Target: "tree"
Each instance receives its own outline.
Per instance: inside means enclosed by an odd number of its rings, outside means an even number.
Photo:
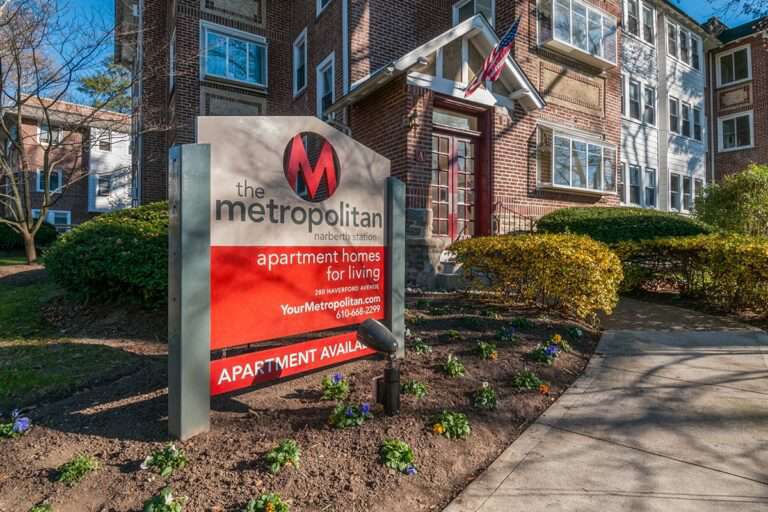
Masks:
[[[132,101],[129,93],[131,82],[131,73],[125,67],[115,63],[113,59],[109,58],[103,63],[103,68],[96,72],[85,76],[80,79],[79,91],[91,97],[93,106],[97,107],[104,104],[111,110],[123,113],[130,113],[132,106]]]
[[[695,215],[702,221],[725,230],[749,235],[768,236],[768,165],[751,165],[747,170],[725,178],[722,183],[713,185],[708,188],[704,196],[696,201]]]
[[[0,0],[0,131],[0,223],[7,225],[23,239],[27,260],[31,263],[37,260],[35,237],[46,219],[49,209],[64,196],[72,185],[88,175],[83,157],[98,140],[89,137],[91,126],[97,126],[105,131],[124,123],[123,118],[107,111],[115,101],[130,90],[130,83],[120,82],[120,86],[101,93],[93,102],[93,108],[85,109],[68,102],[78,84],[78,80],[112,44],[112,29],[104,29],[94,20],[62,15],[69,6],[58,0]],[[41,136],[38,142],[38,128]]]

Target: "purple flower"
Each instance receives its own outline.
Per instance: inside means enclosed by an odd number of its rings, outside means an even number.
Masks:
[[[554,357],[557,355],[558,351],[559,350],[557,346],[553,344],[549,344],[545,349],[545,353],[547,357]]]
[[[341,373],[337,373],[333,375],[333,379],[332,379],[334,384],[339,384],[342,380],[343,382],[343,377]]]
[[[354,416],[355,414],[354,408],[350,406],[349,408],[348,406],[345,412],[346,417],[350,418]]]
[[[362,403],[361,406],[360,411],[361,409],[362,414],[366,415],[369,414],[370,410],[370,405],[367,403]]]
[[[405,472],[407,475],[412,476],[417,474],[417,470],[414,465],[410,465],[406,468]]]
[[[13,428],[13,432],[18,434],[22,434],[27,431],[30,427],[31,423],[29,419],[30,418],[18,416],[14,421]]]

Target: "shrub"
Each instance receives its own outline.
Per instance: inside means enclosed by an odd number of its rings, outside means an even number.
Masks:
[[[416,336],[410,343],[409,350],[417,354],[423,354],[432,352],[432,347],[427,343],[420,337]]]
[[[406,443],[397,439],[385,440],[380,449],[381,461],[383,465],[400,472],[410,475],[416,474],[416,469],[413,463],[415,459],[413,449]]]
[[[524,390],[538,390],[546,382],[541,379],[533,372],[526,369],[514,375],[511,382],[512,386],[517,389]]]
[[[154,451],[151,455],[147,457],[141,465],[142,470],[153,469],[164,478],[171,476],[176,469],[181,469],[186,465],[187,461],[184,451],[180,450],[173,444],[168,444],[163,449]]]
[[[29,509],[29,512],[53,512],[53,507],[49,504],[38,504]]]
[[[491,288],[501,293],[502,297],[514,302],[522,302],[592,320],[596,317],[598,310],[610,314],[618,301],[618,289],[623,277],[621,263],[617,256],[606,246],[587,237],[575,235],[522,235],[518,236],[498,236],[467,239],[453,245],[453,249],[467,270],[485,277],[489,280]]]
[[[690,236],[711,233],[713,228],[699,221],[673,213],[629,207],[577,207],[557,210],[541,218],[537,224],[538,231],[544,233],[569,233],[589,236],[595,240],[608,244],[613,244],[626,241],[634,241],[676,236]]]
[[[49,273],[56,282],[82,299],[118,300],[131,300],[150,305],[162,304],[167,300],[168,232],[167,202],[160,202],[134,209],[129,209],[102,215],[79,226],[61,236],[45,253],[44,262]]]
[[[471,427],[465,414],[451,411],[442,411],[434,420],[432,426],[432,430],[435,434],[442,435],[450,439],[466,439],[471,433]]]
[[[710,235],[696,237],[672,238],[618,245],[617,251],[624,263],[626,277],[623,288],[630,290],[653,287],[662,284],[679,290],[681,294],[700,299],[711,305],[727,311],[751,310],[759,314],[768,314],[768,238],[751,237],[740,235]]]
[[[144,503],[144,512],[182,512],[185,504],[189,500],[185,497],[174,497],[170,487],[166,487],[160,491],[160,493]]]
[[[482,359],[487,360],[496,360],[498,356],[497,348],[495,344],[481,341],[477,343],[476,352]]]
[[[333,427],[341,429],[351,427],[355,427],[359,426],[367,420],[374,418],[370,411],[370,404],[364,403],[359,406],[340,403],[334,409],[328,420]]]
[[[73,486],[83,480],[90,473],[98,469],[99,465],[97,460],[91,456],[87,455],[80,455],[58,468],[56,480],[69,486]]]
[[[419,399],[425,397],[428,391],[427,385],[417,381],[412,380],[405,383],[402,388],[402,392],[406,394],[412,395]]]
[[[0,225],[0,250],[9,251],[24,250],[24,243],[20,234],[15,231],[9,226],[4,223]],[[35,237],[35,245],[38,247],[46,247],[53,243],[57,238],[58,234],[54,226],[46,222],[42,224]]]
[[[483,382],[482,386],[473,395],[472,403],[475,408],[488,410],[492,410],[496,409],[497,403],[497,399],[495,390],[490,385],[488,382]]]
[[[267,452],[265,458],[270,470],[272,474],[277,474],[285,465],[290,464],[295,468],[299,468],[299,463],[301,450],[297,442],[293,440],[283,440],[278,446]]]
[[[768,165],[759,165],[753,164],[744,171],[727,177],[719,184],[715,184],[707,188],[703,197],[697,199],[695,207],[695,218],[724,230],[755,236],[768,236]]]
[[[464,375],[465,369],[463,363],[457,358],[450,353],[447,359],[443,366],[443,371],[450,377],[458,377]]]
[[[289,505],[284,501],[279,494],[273,493],[269,493],[267,494],[262,494],[259,498],[250,500],[243,511],[244,512],[289,512]]]
[[[323,392],[322,397],[323,400],[343,400],[349,395],[349,384],[343,377],[341,373],[336,373],[331,377],[325,376],[321,384]]]

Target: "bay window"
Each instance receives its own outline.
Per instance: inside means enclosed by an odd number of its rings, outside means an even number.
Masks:
[[[616,65],[617,41],[617,23],[615,18],[583,2],[576,0],[539,0],[539,43],[556,51],[567,54],[590,65],[603,69],[607,69]]]
[[[228,28],[216,26],[204,22],[202,29],[203,50],[202,55],[204,62],[202,68],[206,78],[221,78],[259,87],[267,87],[267,47],[266,40],[262,37]]]
[[[615,168],[616,164],[616,152],[614,148],[586,140],[574,135],[558,132],[551,128],[539,126],[539,184],[545,187],[575,189],[591,192],[616,192]]]

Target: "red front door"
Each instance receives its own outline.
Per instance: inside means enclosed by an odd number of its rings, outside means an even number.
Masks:
[[[434,133],[432,144],[432,162],[431,205],[433,216],[433,235],[438,236],[446,236],[454,240],[474,236],[476,219],[475,199],[476,195],[477,159],[477,142],[472,138],[438,133]]]

